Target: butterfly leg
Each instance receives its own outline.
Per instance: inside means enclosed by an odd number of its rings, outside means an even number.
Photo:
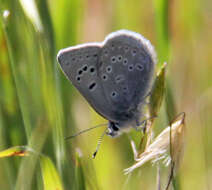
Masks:
[[[144,102],[145,105],[150,105],[150,100],[149,99],[145,99]]]
[[[136,147],[135,143],[129,135],[128,136],[128,137],[130,141],[131,146],[133,153],[134,159],[135,161],[139,161],[139,156],[138,158],[139,154]]]
[[[140,122],[138,121],[136,121],[136,126],[134,127],[137,131],[141,131],[141,129],[144,133],[146,131],[147,121],[150,120],[151,120],[157,117],[158,116],[153,116],[151,117],[150,117]]]
[[[150,90],[143,98],[142,96],[142,100],[145,101],[148,96],[149,98],[152,94],[152,90]],[[148,102],[149,102],[149,101],[148,100]]]
[[[151,96],[151,91],[149,91],[143,98],[142,96],[140,103],[141,101],[141,105],[148,106],[150,105],[150,101],[149,97]]]
[[[136,122],[136,126],[134,127],[136,130],[137,131],[141,131],[145,132],[147,121],[149,119],[146,119],[141,122],[137,120]]]
[[[143,134],[145,134],[146,127],[147,121],[148,120],[143,120],[142,122],[137,121],[136,124],[137,122],[137,126],[133,127],[138,131],[143,131]],[[140,152],[139,154],[136,148],[135,142],[131,139],[130,141],[133,152],[134,158],[135,161],[139,161],[140,160],[139,156]]]
[[[130,140],[131,146],[133,151],[134,159],[135,161],[139,161],[138,154],[138,152],[136,148],[135,142],[132,140]]]

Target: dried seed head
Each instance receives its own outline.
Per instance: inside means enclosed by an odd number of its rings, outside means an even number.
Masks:
[[[182,157],[183,149],[184,145],[185,127],[184,125],[185,113],[182,113],[174,119],[170,126],[166,127],[146,149],[142,154],[140,154],[136,160],[136,163],[129,168],[128,168],[124,170],[125,174],[127,174],[131,172],[135,169],[141,166],[145,163],[152,160],[154,162],[158,161],[162,159],[168,158],[167,163],[170,163],[170,160],[168,156],[169,151],[171,150],[171,157],[172,161],[176,163],[176,165],[179,165],[179,163]],[[171,143],[171,147],[170,149],[170,145]],[[171,139],[169,138],[172,137]]]

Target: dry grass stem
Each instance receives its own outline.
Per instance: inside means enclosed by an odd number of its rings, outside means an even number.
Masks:
[[[171,157],[173,162],[178,166],[182,156],[184,141],[185,128],[184,125],[185,114],[181,113],[180,115],[175,118],[171,125],[165,128],[155,139],[146,149],[144,152],[139,155],[135,158],[136,163],[129,168],[128,168],[124,170],[125,174],[127,174],[131,172],[135,169],[141,166],[147,162],[153,160],[151,161],[156,162],[162,159],[165,159],[166,163],[166,165],[170,163],[170,160],[168,155],[170,148],[170,133],[172,137],[171,142],[172,145],[171,150]]]

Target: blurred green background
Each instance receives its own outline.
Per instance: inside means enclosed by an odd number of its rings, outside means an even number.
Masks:
[[[49,157],[53,162],[59,175],[64,189],[99,189],[103,190],[114,189],[156,189],[156,167],[149,163],[138,169],[130,176],[125,176],[122,171],[133,164],[133,155],[128,137],[124,134],[118,138],[105,137],[95,161],[91,158],[99,137],[104,129],[100,128],[65,142],[64,137],[100,123],[105,123],[104,119],[97,115],[62,73],[56,61],[56,55],[59,49],[85,42],[102,41],[107,34],[118,29],[129,29],[140,33],[150,40],[158,53],[158,66],[166,60],[168,64],[166,80],[169,85],[175,107],[176,113],[183,111],[186,112],[187,135],[185,154],[179,173],[178,188],[183,190],[192,189],[200,190],[205,189],[212,189],[212,119],[211,115],[212,103],[212,0],[206,0],[152,0],[56,0],[0,0],[1,21],[0,32],[0,150],[19,145],[27,145]],[[37,156],[22,157],[0,158],[0,190],[15,189],[25,190],[44,189],[41,170]],[[154,126],[156,135],[168,125],[164,103]],[[169,169],[162,165],[162,185],[166,184]],[[132,130],[131,135],[139,139],[140,135]]]

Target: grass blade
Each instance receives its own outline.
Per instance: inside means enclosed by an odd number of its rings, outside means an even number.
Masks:
[[[27,156],[33,152],[32,149],[27,146],[14,146],[16,147],[12,147],[2,151],[0,151],[0,158],[6,157],[17,156]]]
[[[149,111],[150,113],[150,117],[154,117],[157,116],[159,110],[161,106],[165,89],[165,73],[167,64],[165,62],[164,64],[161,68],[157,74],[157,76],[154,83],[153,88],[151,92],[150,101]]]
[[[40,162],[42,175],[43,179],[44,186],[44,190],[63,190],[63,186],[59,175],[53,163],[49,157],[42,155],[40,158]]]
[[[75,172],[76,182],[75,180],[76,185],[75,189],[78,190],[84,190],[86,189],[85,178],[82,166],[80,152],[77,152],[76,155],[76,161],[75,168]]]

